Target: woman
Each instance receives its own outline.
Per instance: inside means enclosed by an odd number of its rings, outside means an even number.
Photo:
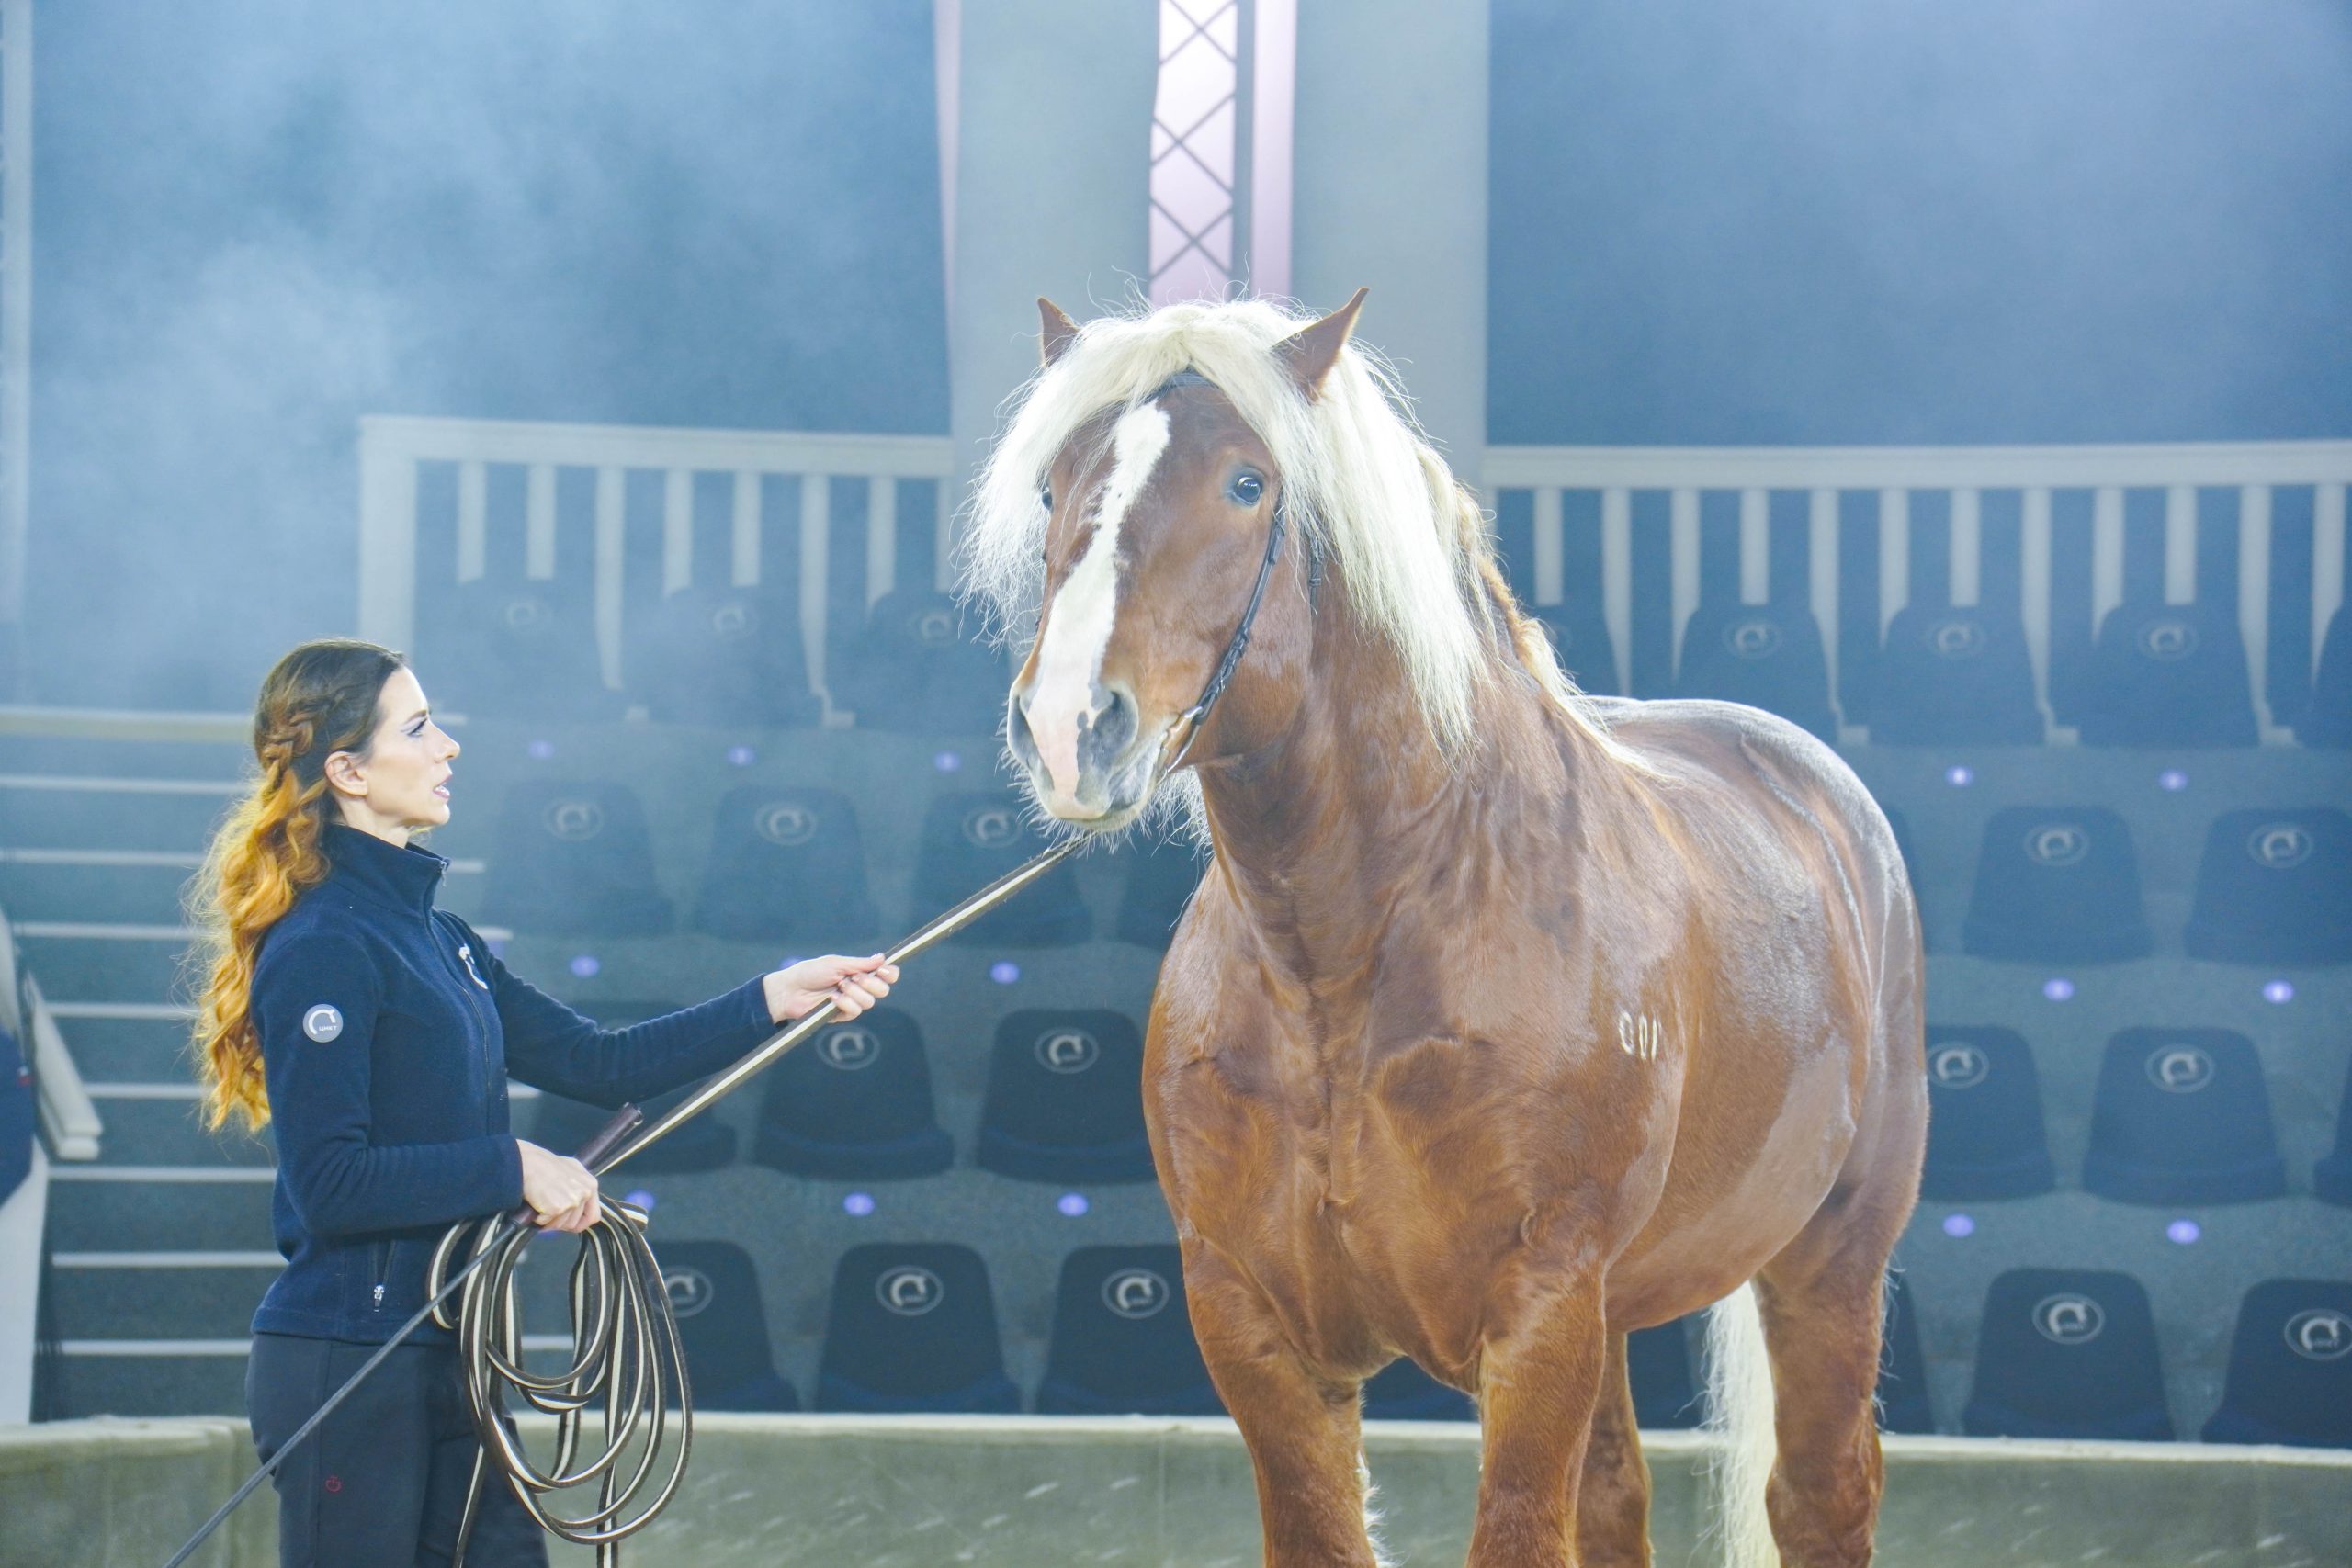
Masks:
[[[297,647],[266,678],[255,712],[259,784],[218,830],[196,892],[208,971],[194,1039],[211,1124],[272,1125],[279,1156],[272,1208],[278,1247],[288,1261],[255,1312],[247,1392],[255,1444],[265,1460],[424,1303],[426,1259],[449,1223],[530,1206],[545,1227],[579,1233],[599,1218],[596,1180],[579,1162],[510,1134],[507,1078],[614,1107],[711,1074],[829,998],[850,1018],[888,994],[898,972],[880,956],[814,958],[758,977],[700,1006],[609,1032],[512,975],[468,923],[433,905],[447,863],[410,840],[450,818],[448,781],[460,746],[437,726],[403,656],[365,642],[329,639]],[[426,1325],[294,1452],[277,1474],[282,1563],[351,1568],[448,1561],[477,1448],[448,1333]],[[546,1562],[541,1534],[504,1486],[489,1487],[467,1551],[473,1568]]]

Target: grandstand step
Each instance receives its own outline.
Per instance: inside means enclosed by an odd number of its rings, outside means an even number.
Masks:
[[[170,923],[179,919],[182,890],[197,871],[199,857],[193,852],[62,850],[11,847],[0,850],[0,903],[12,921],[100,921]]]
[[[53,1000],[164,1001],[174,993],[190,938],[185,928],[168,924],[149,924],[15,921],[21,953],[20,965],[37,979],[44,996]]]
[[[0,841],[14,847],[71,848],[115,845],[135,834],[139,847],[200,849],[242,787],[232,780],[144,780],[105,775],[28,774],[14,771],[0,774]]]
[[[158,1003],[59,1003],[52,999],[52,1009],[78,1072],[87,1083],[193,1081],[187,1049],[193,1018],[183,1010]]]
[[[89,1090],[104,1122],[103,1153],[108,1164],[159,1167],[268,1166],[275,1162],[274,1146],[266,1133],[254,1137],[238,1130],[236,1122],[217,1134],[204,1129],[193,1084],[184,1080],[153,1084],[92,1084]]]
[[[48,1223],[50,1246],[55,1251],[156,1250],[261,1250],[273,1247],[270,1174],[263,1168],[195,1167],[182,1168],[59,1164],[51,1168]]]
[[[68,1341],[57,1370],[57,1394],[63,1416],[76,1418],[101,1416],[144,1416],[243,1414],[247,1340],[240,1337],[211,1341]]]
[[[87,774],[167,779],[234,779],[255,766],[251,744],[239,739],[199,740],[162,740],[17,734],[11,733],[6,743],[12,769],[46,773]]]
[[[232,1337],[247,1334],[255,1306],[280,1271],[280,1260],[273,1251],[214,1253],[74,1252],[52,1254],[48,1297],[58,1336],[64,1339]]]

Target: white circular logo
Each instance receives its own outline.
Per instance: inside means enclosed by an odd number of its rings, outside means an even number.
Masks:
[[[919,1316],[934,1310],[944,1299],[944,1281],[931,1269],[916,1265],[899,1265],[886,1271],[876,1280],[875,1292],[878,1303],[894,1314],[909,1317]]]
[[[955,616],[944,609],[932,609],[922,613],[915,618],[912,628],[915,640],[925,645],[938,645],[952,641],[956,633]]]
[[[815,836],[819,824],[817,814],[798,802],[784,801],[764,806],[755,815],[754,827],[759,836],[781,847],[795,847],[808,842]]]
[[[543,825],[551,837],[570,841],[588,840],[600,833],[605,824],[604,811],[596,802],[588,799],[564,798],[550,801],[543,812]]]
[[[2313,1361],[2327,1362],[2337,1360],[2352,1353],[2352,1317],[2330,1308],[2313,1308],[2297,1314],[2285,1325],[2284,1337],[2289,1348],[2299,1356]]]
[[[314,1042],[322,1043],[332,1042],[339,1036],[344,1027],[343,1017],[335,1007],[324,1003],[312,1006],[303,1014],[302,1026],[304,1033]]]
[[[1148,1269],[1136,1267],[1120,1269],[1104,1280],[1100,1292],[1102,1303],[1116,1315],[1132,1321],[1151,1318],[1165,1309],[1173,1295],[1165,1277]]]
[[[1001,806],[983,806],[967,812],[963,821],[962,829],[968,843],[982,849],[1001,849],[1014,843],[1020,832],[1020,822],[1012,808]]]
[[[2154,1050],[2145,1058],[2144,1070],[2151,1082],[2166,1092],[2179,1094],[2198,1092],[2207,1087],[2214,1077],[2215,1067],[2212,1058],[2201,1049],[2185,1045],[2174,1045]]]
[[[2166,662],[2180,660],[2196,651],[2199,639],[2194,626],[2182,620],[2166,618],[2150,622],[2140,628],[2135,640],[2140,650],[2147,658]]]
[[[2082,828],[2072,824],[2053,823],[2038,827],[2030,831],[2023,841],[2027,855],[2038,864],[2054,867],[2071,866],[2085,860],[2090,846],[2089,836]]]
[[[821,1060],[833,1068],[844,1071],[856,1071],[871,1066],[879,1057],[882,1042],[877,1034],[864,1026],[846,1024],[829,1029],[818,1038],[817,1050]]]
[[[536,630],[552,618],[548,604],[540,598],[527,595],[510,599],[503,607],[503,617],[509,629],[520,632]]]
[[[1759,618],[1749,618],[1728,625],[1723,634],[1723,643],[1726,649],[1739,659],[1750,660],[1762,660],[1778,651],[1782,642],[1781,629],[1770,621]]]
[[[1981,627],[1975,621],[1962,618],[1947,618],[1935,623],[1926,631],[1926,641],[1935,654],[1943,659],[1959,659],[1973,657],[1982,651],[1986,638]]]
[[[1073,1074],[1084,1071],[1093,1066],[1100,1055],[1099,1043],[1091,1034],[1081,1030],[1066,1029],[1049,1032],[1037,1037],[1033,1048],[1036,1060],[1048,1070],[1059,1074]]]
[[[2098,1337],[2104,1328],[2104,1312],[2098,1303],[2086,1296],[2071,1292],[2060,1292],[2045,1298],[2032,1309],[2033,1326],[2049,1341],[2064,1346],[2084,1345]]]
[[[2249,837],[2246,846],[2249,856],[2267,869],[2284,870],[2299,865],[2308,859],[2316,846],[2312,835],[2301,826],[2290,823],[2273,823],[2257,828]]]
[[[751,611],[749,606],[741,601],[728,601],[713,609],[708,618],[708,625],[715,637],[723,641],[738,639],[745,635],[751,628]]]
[[[1931,1078],[1937,1087],[1951,1089],[1965,1089],[1982,1083],[1989,1074],[1989,1060],[1984,1052],[1973,1044],[1956,1043],[1939,1047],[1929,1053],[1928,1066]]]
[[[674,1316],[681,1319],[694,1316],[707,1308],[715,1295],[715,1288],[709,1277],[699,1269],[685,1266],[674,1266],[662,1271],[663,1286]]]

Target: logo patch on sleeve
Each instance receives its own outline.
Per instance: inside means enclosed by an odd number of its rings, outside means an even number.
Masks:
[[[326,1043],[335,1040],[343,1031],[344,1020],[339,1010],[332,1005],[322,1003],[308,1010],[303,1016],[302,1026],[304,1033],[314,1042]]]

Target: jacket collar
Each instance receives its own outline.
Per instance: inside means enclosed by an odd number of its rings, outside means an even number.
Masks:
[[[327,824],[323,848],[332,865],[331,880],[400,909],[424,914],[433,908],[435,893],[449,862],[414,844],[399,848],[375,836],[339,822]]]

